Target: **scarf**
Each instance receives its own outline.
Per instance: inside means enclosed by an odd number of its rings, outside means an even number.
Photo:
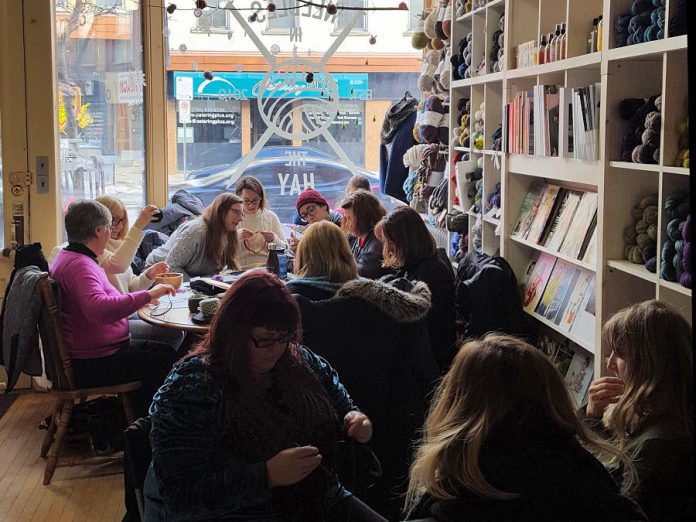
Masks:
[[[328,280],[323,276],[318,277],[304,277],[292,279],[290,282],[297,284],[306,286],[320,290],[330,292],[334,294],[339,290],[344,283],[333,282]]]
[[[418,101],[407,91],[401,99],[394,103],[387,113],[384,120],[380,134],[381,143],[386,144],[391,143],[396,133],[403,122],[417,109]]]

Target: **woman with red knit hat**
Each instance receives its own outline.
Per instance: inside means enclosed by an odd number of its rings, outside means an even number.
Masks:
[[[327,200],[316,190],[308,188],[299,195],[296,201],[296,207],[297,213],[303,222],[309,224],[325,220],[332,222],[340,226],[341,222],[341,214],[330,209]],[[291,233],[289,241],[290,249],[295,252],[299,239],[295,235]]]

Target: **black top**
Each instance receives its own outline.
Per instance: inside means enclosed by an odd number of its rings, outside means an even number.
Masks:
[[[71,242],[63,249],[65,250],[82,254],[87,256],[97,262],[97,255],[90,249],[82,243],[75,243]]]
[[[357,237],[352,243],[352,252],[356,260],[358,267],[358,271],[360,276],[371,279],[377,279],[385,275],[393,272],[391,269],[382,267],[383,257],[383,245],[375,236],[374,231],[370,231],[361,245]]]

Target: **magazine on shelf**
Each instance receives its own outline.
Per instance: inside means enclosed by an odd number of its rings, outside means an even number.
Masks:
[[[597,222],[597,214],[596,211],[586,233],[579,252],[577,256],[578,259],[583,259],[589,246],[591,240],[596,230]]]
[[[545,317],[559,326],[565,310],[571,298],[572,292],[578,281],[581,275],[581,269],[576,267],[571,267],[562,280],[554,296]]]
[[[544,232],[549,216],[552,212],[555,201],[560,190],[560,186],[552,184],[548,184],[545,192],[535,216],[527,232],[524,237],[524,239],[534,243],[538,243]]]
[[[582,198],[583,192],[565,189],[562,198],[559,194],[559,204],[551,217],[553,221],[543,244],[547,248],[554,251],[558,251],[561,246],[571,224],[577,208]]]
[[[575,350],[571,349],[568,342],[567,342],[560,345],[557,351],[556,356],[554,360],[554,365],[564,379],[569,369],[573,357],[575,353]]]
[[[535,312],[540,315],[549,319],[548,315],[553,316],[552,312],[557,312],[566,291],[574,269],[573,265],[563,260],[558,259],[551,273],[541,298],[538,303]],[[552,306],[556,308],[552,311]],[[559,297],[556,299],[557,293]]]
[[[593,192],[584,192],[575,213],[562,244],[558,252],[574,259],[578,259],[584,241],[593,222],[596,218],[597,202],[597,193]]]
[[[591,355],[578,350],[573,355],[564,379],[567,386],[575,402],[576,407],[580,409],[583,400],[591,382],[593,375],[593,367]]]
[[[527,271],[531,270],[531,274],[526,278],[527,282],[525,286],[523,302],[524,309],[530,313],[534,311],[543,293],[557,258],[549,254],[541,253],[535,261],[533,266],[528,267]]]
[[[593,282],[595,277],[594,273],[586,269],[582,269],[581,273],[576,283],[571,292],[570,297],[563,311],[562,318],[558,324],[563,331],[570,331],[583,303],[586,294]]]
[[[593,279],[580,306],[580,310],[577,315],[570,329],[570,333],[585,341],[593,347],[595,340],[595,318],[596,314],[595,307],[595,291],[596,281]]]
[[[512,231],[512,236],[519,237],[523,237],[531,222],[535,214],[542,197],[545,189],[545,185],[541,183],[535,182],[525,197],[520,208],[517,219]]]
[[[596,265],[597,235],[597,229],[596,222],[589,240],[587,248],[581,260],[592,265]]]

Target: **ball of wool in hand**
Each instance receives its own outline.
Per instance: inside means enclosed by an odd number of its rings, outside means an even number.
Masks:
[[[667,228],[667,235],[671,241],[676,241],[682,238],[680,233],[679,226],[682,220],[675,218],[668,223]]]
[[[654,206],[657,207],[658,203],[658,194],[652,194],[641,199],[640,204],[640,208],[644,209],[650,206]]]
[[[656,273],[657,261],[656,257],[651,257],[653,258],[649,258],[645,263],[645,266],[648,271],[652,273]]]
[[[657,237],[657,233],[658,229],[656,224],[652,224],[648,226],[647,235],[654,241],[656,241]]]
[[[651,111],[653,112],[648,113],[645,120],[644,125],[645,128],[653,130],[659,134],[661,127],[661,113],[656,111]]]
[[[626,245],[632,245],[630,246],[636,245],[636,239],[638,234],[635,229],[635,225],[628,225],[624,230],[623,238]]]
[[[639,205],[637,205],[631,209],[631,215],[633,219],[634,224],[635,224],[642,219],[644,214],[644,209]]]
[[[643,264],[645,261],[642,255],[642,249],[637,246],[632,246],[629,252],[629,256],[628,260],[632,263],[637,264]]]
[[[658,207],[652,205],[645,208],[643,212],[643,220],[649,225],[656,225],[658,222]]]
[[[643,248],[642,253],[643,257],[646,261],[654,257],[656,257],[657,252],[657,248],[655,243],[653,242],[652,244],[647,246]]]
[[[691,216],[690,214],[686,217],[682,231],[682,237],[685,241],[690,242],[691,240],[690,228],[691,224]]]
[[[651,245],[655,243],[646,233],[642,233],[637,235],[636,240],[637,246],[639,246],[642,250]]]
[[[647,222],[643,219],[641,219],[636,223],[635,228],[637,234],[642,234],[647,233],[648,226],[649,226]]]
[[[654,148],[658,148],[660,143],[660,132],[656,132],[651,129],[647,128],[642,132],[641,138],[642,144],[647,144]]]

